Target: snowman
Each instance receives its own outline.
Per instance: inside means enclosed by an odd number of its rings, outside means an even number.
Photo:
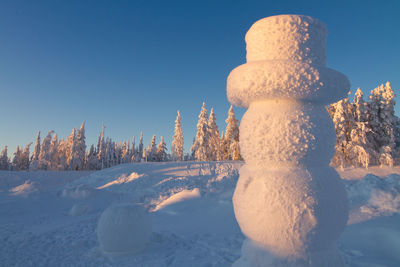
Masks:
[[[326,44],[327,30],[325,24],[313,17],[298,15],[279,15],[262,19],[253,24],[246,35],[247,62],[231,71],[227,80],[227,95],[230,102],[235,106],[248,108],[240,123],[240,147],[245,163],[241,169],[239,178],[233,197],[235,215],[241,229],[246,238],[242,246],[242,256],[233,266],[344,266],[341,257],[336,247],[336,241],[345,228],[348,217],[348,200],[344,185],[338,174],[329,164],[334,153],[335,135],[334,126],[325,106],[344,98],[350,87],[349,81],[345,75],[326,67]]]

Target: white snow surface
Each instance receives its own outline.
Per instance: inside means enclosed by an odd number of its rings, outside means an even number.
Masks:
[[[0,171],[0,266],[229,266],[241,256],[241,249],[244,237],[239,228],[233,213],[232,198],[242,162],[182,162],[178,163],[148,163],[126,164],[95,172],[16,172]],[[374,168],[367,169],[352,169],[338,170],[339,174],[343,177],[350,200],[350,216],[347,227],[339,239],[338,247],[347,265],[351,267],[372,266],[400,266],[400,168]],[[148,209],[152,222],[152,233],[148,244],[145,249],[135,255],[117,256],[103,253],[96,235],[96,230],[101,214],[109,207],[117,206],[123,203],[140,203]]]
[[[308,16],[300,15],[277,15],[258,20],[253,24],[246,34],[245,38],[246,42],[247,54],[246,58],[248,62],[264,60],[280,60],[303,61],[311,64],[326,65],[326,39],[328,32],[324,23],[317,19]]]
[[[152,229],[151,217],[145,208],[141,205],[129,203],[121,203],[123,204],[113,205],[107,208],[102,214],[99,220],[96,231],[99,243],[101,248],[105,253],[113,255],[123,255],[136,254],[143,250],[146,247],[150,240]]]

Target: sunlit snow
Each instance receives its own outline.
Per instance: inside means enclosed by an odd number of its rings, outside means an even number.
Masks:
[[[243,163],[193,162],[172,163],[126,164],[95,172],[0,172],[0,252],[1,266],[230,266],[241,254],[240,250],[244,238],[235,220],[231,199],[238,176],[238,170]],[[370,168],[369,170],[361,169],[351,169],[339,170],[340,175],[347,178],[345,182],[350,198],[350,221],[339,241],[339,248],[348,266],[398,266],[400,261],[398,251],[400,251],[400,213],[399,203],[400,189],[399,168]],[[141,203],[151,210],[179,192],[194,192],[201,193],[197,198],[181,198],[176,202],[161,209],[150,213],[153,227],[150,242],[146,248],[140,253],[123,257],[110,256],[102,252],[95,232],[101,214],[111,205],[117,205],[121,203]],[[95,189],[100,186],[117,180],[132,173],[144,174],[138,178],[126,183],[120,183],[101,189]],[[35,183],[37,189],[22,195],[15,195],[13,189],[21,185]],[[385,196],[381,193],[391,194]]]

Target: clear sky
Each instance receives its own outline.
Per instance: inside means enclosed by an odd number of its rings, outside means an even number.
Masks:
[[[43,136],[50,130],[55,130],[59,137],[65,138],[73,127],[79,127],[82,121],[86,121],[87,144],[95,143],[103,121],[106,126],[106,135],[117,141],[129,140],[143,131],[146,146],[153,134],[164,136],[169,148],[173,133],[176,110],[181,110],[186,151],[190,147],[196,128],[197,119],[203,100],[209,109],[214,106],[220,130],[224,130],[229,103],[226,98],[226,78],[232,69],[245,62],[245,33],[255,21],[268,16],[282,14],[301,14],[313,16],[325,22],[329,32],[327,48],[327,66],[342,72],[350,78],[353,93],[360,86],[368,97],[370,90],[387,81],[391,82],[396,94],[400,96],[400,1],[250,1],[219,0],[209,1],[133,1],[70,1],[36,1],[2,0],[0,5],[0,148],[9,145],[9,157],[14,152],[17,145],[24,145],[35,140],[36,133],[40,130]],[[239,119],[245,110],[235,109]],[[400,114],[399,103],[396,107],[396,114]]]

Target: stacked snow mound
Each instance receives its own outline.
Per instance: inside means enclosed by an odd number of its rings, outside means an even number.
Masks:
[[[241,153],[247,164],[251,165],[256,168],[265,166],[286,167],[298,165],[317,166],[329,162],[334,154],[334,149],[333,145],[336,139],[334,127],[324,106],[319,106],[294,101],[277,99],[279,100],[274,100],[254,102],[243,116],[240,126],[240,135]],[[262,149],[254,149],[258,147],[262,147]]]
[[[296,15],[279,15],[261,19],[253,24],[245,36],[247,53],[247,62],[263,60],[288,60],[301,61],[312,64],[326,65],[326,44],[327,30],[325,24],[317,19],[308,16]]]
[[[108,207],[102,214],[99,220],[97,228],[97,236],[101,247],[104,252],[109,254],[116,255],[134,254],[139,252],[144,249],[150,240],[152,230],[151,221],[151,217],[143,206],[136,204],[119,204],[119,205]]]
[[[238,67],[230,73],[227,82],[227,88],[228,100],[236,106],[247,107],[254,101],[278,98],[317,101],[326,105],[337,101],[345,97],[350,87],[347,77],[339,72],[325,67],[326,61],[326,39],[327,33],[325,25],[320,21],[307,16],[289,15],[280,15],[263,19],[257,22],[251,27],[246,36],[247,63]]]
[[[339,176],[329,165],[335,142],[335,131],[325,105],[344,98],[350,87],[350,83],[345,75],[326,67],[326,41],[327,30],[323,23],[310,17],[298,15],[281,15],[265,18],[255,23],[246,34],[247,63],[236,68],[229,75],[227,81],[227,95],[230,102],[234,105],[248,108],[240,123],[240,146],[242,155],[246,163],[242,168],[233,199],[235,215],[242,231],[248,239],[243,245],[242,256],[236,265],[266,266],[269,259],[273,266],[343,266],[342,262],[335,246],[335,242],[343,231],[348,218],[348,209],[347,196],[344,185]]]

